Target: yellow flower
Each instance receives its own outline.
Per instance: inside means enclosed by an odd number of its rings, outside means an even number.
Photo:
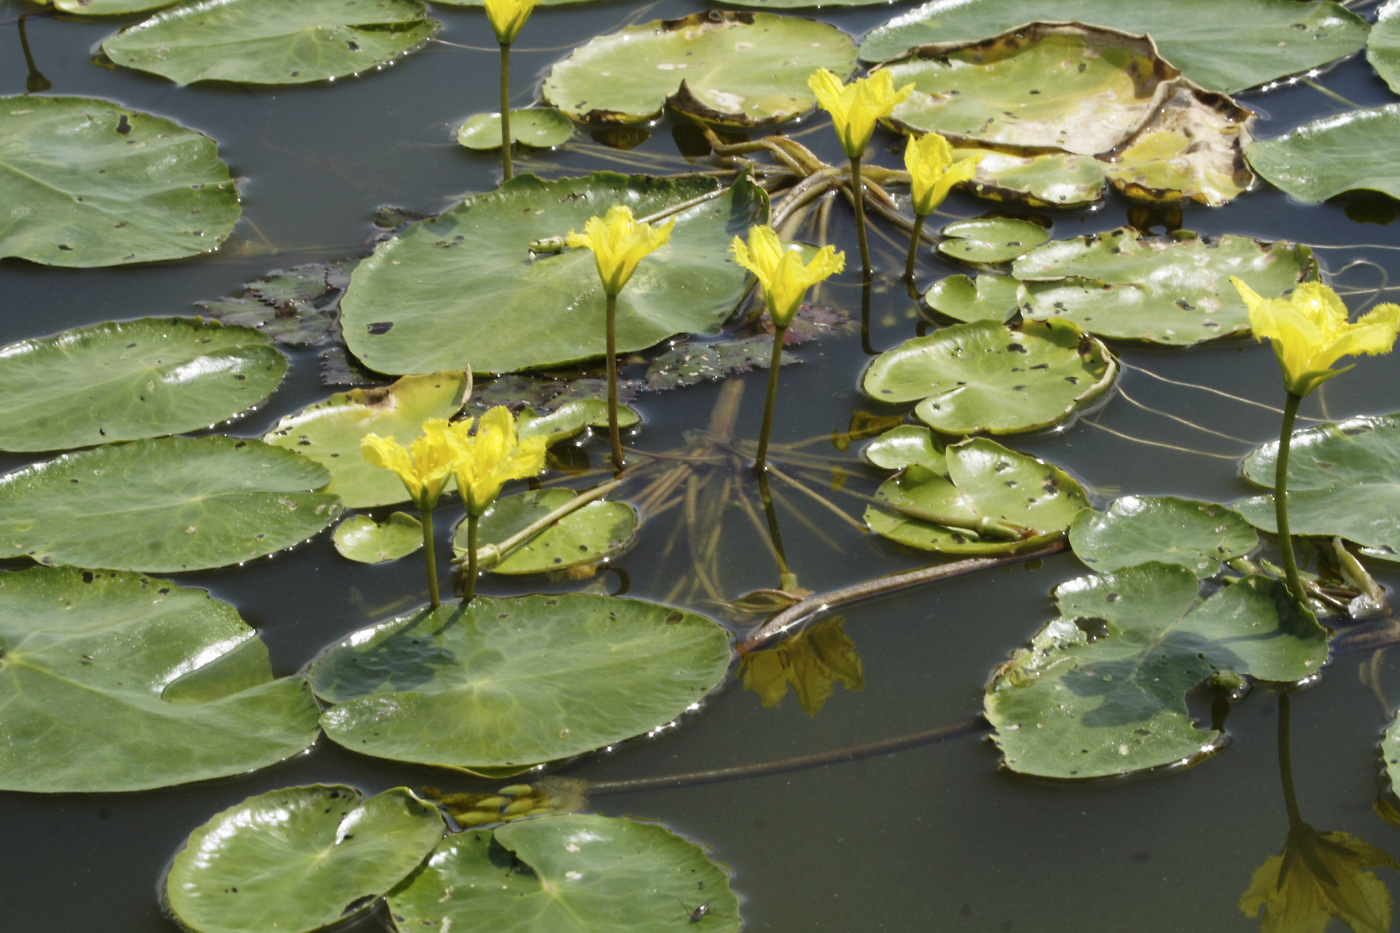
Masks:
[[[1330,367],[1342,357],[1357,354],[1379,355],[1391,352],[1400,324],[1400,305],[1380,304],[1354,324],[1349,321],[1346,306],[1331,288],[1316,282],[1306,282],[1297,286],[1288,299],[1264,299],[1237,277],[1231,277],[1247,307],[1251,327],[1257,339],[1270,339],[1284,376],[1285,385],[1289,392],[1302,396],[1310,394],[1318,385],[1352,367],[1334,370]]]
[[[832,246],[823,247],[808,265],[803,265],[801,248],[795,244],[783,244],[776,233],[769,226],[755,226],[750,228],[748,245],[736,235],[730,248],[739,264],[753,273],[760,284],[775,327],[786,327],[800,306],[809,287],[844,269],[844,253],[837,253]]]
[[[586,247],[594,251],[598,272],[608,295],[616,296],[629,280],[642,258],[667,243],[675,223],[674,218],[661,227],[636,222],[630,206],[616,205],[609,209],[604,217],[590,217],[586,223],[584,235],[570,230],[566,243],[571,247]]]
[[[971,180],[982,157],[980,153],[954,163],[952,159],[952,147],[940,134],[930,132],[918,138],[911,137],[906,148],[904,160],[911,177],[911,189],[914,212],[919,216],[928,216],[941,204],[954,185]]]
[[[830,114],[846,155],[853,159],[860,158],[873,134],[877,120],[890,116],[894,107],[909,96],[915,86],[911,83],[895,91],[892,73],[883,69],[845,85],[829,70],[821,67],[809,77],[809,85],[816,95],[820,106]]]
[[[448,442],[448,423],[445,419],[435,418],[424,421],[421,435],[412,441],[407,449],[395,438],[370,434],[361,439],[361,455],[373,465],[396,472],[415,503],[423,510],[432,510],[452,473],[453,455]]]
[[[537,0],[484,0],[486,11],[491,25],[500,43],[505,44],[512,43],[529,18]]]
[[[1238,904],[1245,916],[1257,917],[1263,907],[1262,933],[1293,933],[1297,931],[1322,931],[1334,917],[1358,933],[1384,933],[1391,928],[1391,900],[1385,882],[1368,869],[1384,867],[1400,870],[1400,863],[1380,849],[1343,832],[1319,833],[1306,824],[1299,824],[1290,832],[1281,855],[1269,857],[1254,873],[1250,886]]]
[[[474,434],[470,433],[473,422],[470,418],[450,425],[447,439],[455,458],[454,470],[458,488],[470,514],[480,516],[494,500],[506,481],[536,476],[544,469],[546,441],[540,436],[519,440],[515,418],[503,405],[489,410],[482,416]]]

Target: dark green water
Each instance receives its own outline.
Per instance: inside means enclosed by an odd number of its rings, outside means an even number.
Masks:
[[[1277,698],[1259,688],[1229,714],[1230,747],[1189,771],[1075,786],[1030,780],[1003,772],[982,733],[879,757],[742,781],[597,797],[595,811],[658,820],[705,845],[732,870],[750,931],[1242,931],[1257,928],[1236,906],[1256,867],[1280,848],[1288,830],[1276,758]],[[299,263],[367,253],[377,205],[435,211],[498,182],[495,159],[459,149],[450,129],[468,114],[496,109],[496,47],[481,13],[437,6],[442,39],[383,72],[329,85],[287,89],[177,88],[160,79],[91,65],[91,50],[120,24],[33,18],[26,23],[35,62],[58,94],[105,97],[209,133],[242,182],[245,219],[221,251],[196,261],[78,272],[0,261],[0,344],[106,319],[193,313],[191,302],[236,292],[241,281]],[[848,611],[846,629],[864,658],[865,690],[837,693],[814,719],[789,699],[772,711],[732,682],[674,730],[562,768],[562,773],[602,782],[738,765],[833,749],[958,721],[976,713],[989,671],[1051,615],[1050,588],[1083,570],[1063,555],[1032,571],[1020,566],[865,604]],[[356,757],[323,740],[308,756],[242,778],[127,796],[0,795],[0,931],[173,931],[157,902],[160,872],[189,831],[220,809],[268,788],[319,781],[352,783],[370,792],[399,784],[476,787],[445,773]],[[1239,440],[1210,435],[1112,398],[1088,423],[1011,444],[1060,464],[1101,493],[1182,494],[1226,502],[1248,493],[1235,459],[1277,434],[1276,414],[1127,371],[1121,385],[1134,399]],[[349,564],[323,536],[292,553],[238,568],[179,577],[233,603],[269,644],[278,674],[297,671],[326,644],[421,596],[422,572],[416,557],[377,569]],[[1320,830],[1346,830],[1400,857],[1400,833],[1376,817],[1378,739],[1388,713],[1357,672],[1370,655],[1341,656],[1293,700],[1293,765],[1303,817]],[[1262,189],[1223,209],[1185,208],[1185,228],[1313,243],[1330,273],[1363,259],[1338,282],[1369,287],[1400,271],[1400,226],[1351,222],[1346,199],[1307,209]],[[791,508],[778,516],[799,584],[817,591],[923,564],[779,486]],[[854,386],[868,358],[855,335],[798,350],[806,364],[784,369],[775,443],[831,435],[867,406]],[[1274,405],[1282,402],[1276,365],[1267,347],[1236,341],[1185,353],[1121,348],[1123,361],[1152,373]],[[629,22],[684,15],[703,6],[674,2],[538,10],[513,54],[518,105],[534,93],[527,81],[587,38]],[[1396,359],[1367,360],[1311,398],[1305,415],[1338,417],[1400,409]],[[619,167],[616,159],[640,157],[666,171],[683,170],[668,117],[641,148],[619,155],[578,134],[572,147],[517,163],[553,175]],[[638,399],[647,424],[636,445],[666,451],[707,420],[721,390],[708,386]],[[675,512],[647,525],[638,546],[619,560],[634,596],[662,599],[690,563],[685,545],[661,561]],[[727,516],[718,574],[727,596],[779,583],[775,566],[747,519]],[[256,437],[282,416],[325,394],[315,352],[294,353],[289,379],[265,406],[234,424],[229,433]],[[1271,136],[1345,106],[1301,84],[1241,99],[1262,114],[1257,135]],[[899,283],[876,282],[869,343],[882,351],[913,335],[918,314]],[[26,74],[15,18],[30,7],[0,1],[0,95],[23,94]],[[1350,60],[1318,80],[1363,107],[1394,100],[1363,60]],[[1054,215],[1057,238],[1124,224],[1128,203],[1114,197],[1095,210]],[[846,488],[869,492],[880,478],[824,441],[807,449],[850,474]],[[756,435],[764,374],[748,376],[737,436]],[[849,274],[825,293],[824,301],[859,312],[859,277]],[[892,10],[821,14],[857,36]],[[1400,670],[1383,657],[1379,687],[1391,704],[1400,700]],[[948,214],[978,215],[988,208],[958,194],[944,206]],[[803,138],[830,159],[840,155],[824,128]],[[887,246],[876,263],[897,273],[903,254]],[[846,514],[859,518],[860,501],[831,492]],[[925,262],[923,281],[962,271]],[[838,211],[838,235],[854,256],[848,220]],[[484,592],[522,592],[485,577]],[[882,150],[874,160],[897,166],[898,156]],[[590,585],[617,585],[609,572]],[[6,470],[29,461],[5,456]]]

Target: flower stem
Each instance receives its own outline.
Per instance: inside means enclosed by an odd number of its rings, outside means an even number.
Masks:
[[[775,326],[773,350],[771,355],[766,397],[760,437],[754,468],[761,473],[766,469],[766,457],[775,405],[782,348],[786,326]]]
[[[620,436],[618,416],[618,369],[616,355],[616,315],[617,295],[609,293],[607,297],[606,312],[606,349],[608,396],[608,416],[609,432],[613,463],[614,475],[619,474],[624,467],[624,456]]]
[[[1291,710],[1290,690],[1284,690],[1278,696],[1278,715],[1277,748],[1282,786],[1290,827],[1295,827],[1303,823],[1297,801],[1291,768],[1290,730]]]
[[[861,176],[860,156],[850,158],[852,178],[853,201],[855,210],[857,231],[863,274],[868,280],[872,274],[872,267],[867,240],[864,213],[864,188]]]
[[[905,277],[909,282],[914,282],[918,250],[922,228],[926,219],[926,215],[920,215],[916,214],[910,244],[907,261]]]
[[[509,66],[510,44],[502,42],[500,46],[501,55],[500,78],[500,88],[501,106],[500,119],[502,135],[502,152],[503,180],[508,181],[513,177],[511,154],[512,142],[510,130],[509,91]]]
[[[1309,611],[1306,596],[1297,568],[1287,513],[1287,479],[1290,444],[1295,420],[1302,396],[1288,391],[1284,407],[1282,424],[1276,462],[1274,499],[1278,537],[1289,590],[1294,601],[1302,611]]]
[[[434,540],[432,513],[430,508],[420,507],[420,513],[428,581],[431,609],[439,608],[440,603]]]
[[[477,542],[478,516],[468,511],[467,517],[468,527],[468,557],[463,584],[463,605],[469,604],[474,598],[478,572]]]

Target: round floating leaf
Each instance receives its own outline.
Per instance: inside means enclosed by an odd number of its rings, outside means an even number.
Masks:
[[[393,788],[366,800],[357,789],[343,785],[314,785],[279,789],[249,798],[220,813],[191,833],[183,849],[176,855],[166,879],[165,892],[174,915],[195,933],[246,933],[264,931],[303,933],[329,926],[368,907],[412,872],[442,839],[444,824],[438,810],[403,787]]]
[[[1095,570],[1105,572],[1151,561],[1184,565],[1202,579],[1213,577],[1219,570],[1220,562],[1250,553],[1258,544],[1258,535],[1239,515],[1222,505],[1172,497],[1123,496],[1113,502],[1106,514],[1088,509],[1076,516],[1068,534],[1075,555]]]
[[[867,395],[894,404],[922,399],[915,410],[919,418],[939,432],[953,434],[1009,434],[1039,429],[1061,422],[1111,387],[1118,366],[1105,347],[1070,322],[1051,320],[1009,328],[990,320],[956,325],[908,341],[876,358],[864,375],[862,386]]]
[[[1199,85],[1231,94],[1313,68],[1360,50],[1366,44],[1368,27],[1364,19],[1333,2],[1299,3],[1294,0],[1177,0],[1170,2],[1107,0],[934,0],[889,21],[868,33],[861,47],[862,59],[878,62],[925,43],[980,39],[1032,21],[1086,22],[1138,35],[1151,34],[1163,56]]]
[[[1381,745],[1381,753],[1388,782],[1392,793],[1400,796],[1400,709],[1396,714],[1390,725],[1386,728]]]
[[[510,137],[516,142],[538,148],[550,148],[564,145],[573,135],[573,123],[568,117],[556,110],[548,108],[531,108],[510,111]],[[501,126],[499,113],[484,113],[472,116],[459,127],[457,137],[459,144],[473,150],[498,150],[501,145]]]
[[[702,616],[640,601],[579,594],[500,599],[478,596],[468,605],[417,613],[364,629],[331,646],[307,672],[317,696],[336,705],[322,716],[322,726],[333,740],[357,752],[391,759],[467,769],[523,770],[529,765],[580,754],[644,733],[679,716],[723,680],[730,657],[728,632]]]
[[[298,754],[316,741],[318,709],[305,682],[298,678],[274,680],[265,646],[231,606],[210,598],[206,592],[132,574],[38,567],[0,574],[0,789],[45,793],[134,791],[232,775],[264,767]]]
[[[589,427],[608,427],[608,403],[602,399],[583,399],[566,402],[552,411],[537,416],[528,408],[519,414],[519,437],[523,439],[534,436],[543,436],[550,445],[576,436]],[[618,405],[618,427],[629,428],[640,423],[641,419],[637,412],[628,405]]]
[[[405,446],[422,434],[422,423],[429,418],[450,419],[461,410],[472,384],[469,373],[446,371],[417,376],[407,376],[388,386],[339,393],[280,420],[264,438],[267,443],[298,453],[326,467],[332,479],[322,492],[339,496],[348,508],[367,508],[409,501],[409,495],[396,473],[367,462],[360,451],[361,438],[371,433],[394,438]]]
[[[559,571],[583,565],[595,565],[625,551],[632,543],[638,522],[635,510],[625,503],[594,501],[568,514],[509,552],[506,558],[488,568],[496,573],[514,575]],[[501,543],[576,497],[578,493],[565,489],[551,489],[498,499],[481,517],[478,528],[478,550]],[[464,559],[467,552],[467,527],[464,521],[458,528],[453,544],[458,559]]]
[[[1400,415],[1362,416],[1338,424],[1324,423],[1294,433],[1290,446],[1288,485],[1288,513],[1290,530],[1294,535],[1339,536],[1392,559],[1400,552],[1400,440]],[[1253,483],[1272,488],[1276,465],[1277,441],[1256,449],[1244,462],[1244,475]],[[1252,525],[1269,532],[1277,532],[1272,495],[1250,498],[1234,506]]]
[[[241,212],[237,191],[213,140],[162,118],[129,110],[107,101],[79,97],[0,97],[0,204],[5,205],[6,224],[0,229],[0,257],[10,256],[56,266],[91,267],[189,257],[214,249],[228,237]]]
[[[341,523],[334,532],[333,539],[337,551],[349,559],[365,563],[381,563],[409,556],[423,545],[422,525],[418,518],[403,512],[393,512],[382,525],[365,515],[357,515]]]
[[[1400,93],[1400,2],[1390,0],[1377,11],[1376,20],[1369,37],[1367,51],[1367,59],[1395,93]]]
[[[942,239],[938,245],[939,252],[954,259],[973,264],[994,264],[1013,260],[1050,239],[1050,233],[1044,226],[1027,220],[1009,217],[986,217],[972,220],[950,223],[942,229]]]
[[[110,445],[66,455],[0,477],[0,557],[28,556],[41,563],[156,572],[177,572],[225,566],[274,553],[306,540],[331,524],[342,510],[337,497],[309,491],[325,484],[329,474],[317,464],[257,441],[218,436],[195,438],[172,437]]]
[[[1236,275],[1265,297],[1279,297],[1317,272],[1310,248],[1285,242],[1267,244],[1246,237],[1222,236],[1210,242],[1186,231],[1170,237],[1143,239],[1134,228],[1125,227],[1105,233],[1048,243],[1015,262],[1012,275],[1026,283],[1027,296],[1021,313],[1031,319],[1064,318],[1099,336],[1185,346],[1221,337],[1249,333],[1248,312],[1229,278]]]
[[[955,160],[981,155],[970,187],[980,197],[1009,202],[1023,202],[1030,206],[1073,207],[1084,206],[1102,200],[1105,180],[1103,163],[1092,157],[1060,152],[1015,154],[974,147],[956,147],[953,156]]]
[[[180,0],[54,0],[54,7],[65,12],[83,16],[121,16],[138,13],[145,13],[171,6]]]
[[[1019,291],[1022,285],[1016,279],[1002,275],[978,275],[975,281],[963,275],[954,275],[936,282],[924,296],[925,303],[936,312],[959,321],[968,322],[983,320],[1005,323],[1015,316],[1019,309]]]
[[[660,930],[738,931],[740,924],[738,899],[731,893],[726,872],[706,857],[703,850],[659,825],[596,815],[568,814],[521,821],[490,831],[468,831],[447,836],[422,868],[389,895],[390,911],[401,929],[528,931],[555,933],[653,933]],[[503,859],[494,851],[499,844],[512,857]]]
[[[866,461],[879,468],[897,470],[910,465],[919,465],[941,474],[947,473],[947,466],[942,445],[927,427],[913,425],[902,425],[885,432],[865,446],[861,455]]]
[[[882,505],[867,508],[864,518],[874,532],[910,547],[947,553],[986,555],[1039,546],[1060,535],[1088,502],[1077,482],[1062,470],[1041,460],[1008,449],[986,438],[976,438],[946,448],[947,476],[915,465],[880,486],[875,495]]]
[[[546,181],[520,174],[495,191],[474,196],[440,216],[411,225],[406,232],[382,244],[358,266],[341,304],[346,341],[351,351],[372,370],[408,374],[470,365],[476,372],[500,372],[551,366],[603,355],[605,348],[605,298],[591,250],[531,254],[530,242],[582,230],[588,218],[605,214],[614,204],[628,204],[639,217],[718,190],[715,180],[691,175],[671,179],[599,173],[586,177]],[[728,252],[732,238],[767,220],[767,197],[745,177],[733,187],[678,214],[669,243],[644,258],[618,299],[617,342],[620,353],[645,349],[677,333],[713,333],[734,308],[747,283],[747,272],[734,263]]]
[[[55,450],[197,430],[235,416],[269,397],[285,374],[288,362],[268,337],[253,329],[182,318],[147,319],[121,323],[109,322],[67,331],[52,338],[28,340],[0,349],[0,393],[5,399],[6,417],[0,425],[0,449],[16,451]]]
[[[845,78],[855,69],[856,51],[850,38],[834,26],[806,19],[769,14],[709,11],[674,20],[657,20],[595,38],[552,68],[542,89],[545,100],[576,120],[587,123],[646,122],[659,115],[666,104],[693,117],[727,125],[764,126],[792,119],[816,106],[816,99],[807,82],[812,72],[823,67]]]
[[[1381,192],[1393,198],[1400,198],[1400,104],[1392,104],[1378,109],[1350,111],[1310,123],[1275,139],[1255,142],[1245,151],[1249,163],[1258,174],[1293,197],[1306,203],[1318,203],[1346,191],[1362,189]]]
[[[441,24],[427,18],[425,6],[418,0],[248,0],[204,0],[170,8],[105,40],[101,48],[116,64],[161,75],[181,85],[210,80],[269,85],[306,83],[352,75],[378,67],[424,44]]]
[[[1198,580],[1187,567],[1154,562],[1069,581],[1055,590],[1061,616],[1038,630],[1029,649],[1020,649],[997,670],[985,694],[984,711],[1008,767],[1017,772],[1060,778],[1102,777],[1185,763],[1217,749],[1222,733],[1196,728],[1185,695],[1216,674],[1224,673],[1290,683],[1316,674],[1327,658],[1326,632],[1313,619],[1299,615],[1281,582],[1262,577],[1247,577],[1198,602]]]

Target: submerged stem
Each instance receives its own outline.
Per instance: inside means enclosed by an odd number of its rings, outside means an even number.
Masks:
[[[764,411],[759,443],[754,468],[761,473],[766,467],[766,460],[773,415],[775,405],[782,349],[786,326],[778,326],[775,322],[774,340],[771,358]]]
[[[509,66],[510,44],[503,41],[500,45],[500,92],[501,106],[500,119],[502,135],[502,152],[503,180],[508,181],[513,175],[511,156],[512,141],[510,131],[509,88]]]

